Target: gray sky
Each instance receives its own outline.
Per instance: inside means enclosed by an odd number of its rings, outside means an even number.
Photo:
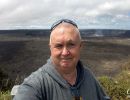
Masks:
[[[73,20],[78,24],[79,28],[88,28],[86,29],[94,28],[121,29],[130,29],[130,0],[0,0],[0,29],[9,29],[34,28],[38,29],[49,28],[51,27],[52,23],[59,19],[66,18],[72,19]]]

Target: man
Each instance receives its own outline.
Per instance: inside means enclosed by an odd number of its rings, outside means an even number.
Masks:
[[[82,65],[81,61],[80,60],[80,52],[82,47],[82,43],[80,33],[78,29],[78,26],[73,21],[66,19],[62,19],[53,24],[51,30],[50,40],[49,47],[50,45],[51,56],[50,58],[45,65],[35,72],[31,74],[28,78],[26,78],[19,88],[18,92],[14,98],[14,100],[108,100],[107,96],[106,95],[102,89],[97,81],[89,70],[89,69]]]

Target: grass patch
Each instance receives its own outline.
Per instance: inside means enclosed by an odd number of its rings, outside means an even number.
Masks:
[[[121,73],[116,76],[112,78],[111,78],[107,76],[103,76],[98,78],[101,84],[104,88],[104,89],[111,98],[111,100],[130,100],[130,99],[126,98],[128,97],[127,90],[130,89],[130,71],[122,71]]]
[[[10,94],[10,91],[8,91],[2,92],[1,90],[0,95],[0,100],[12,100],[12,98]]]

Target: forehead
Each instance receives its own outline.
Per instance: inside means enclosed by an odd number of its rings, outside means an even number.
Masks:
[[[79,39],[79,33],[77,32],[79,32],[77,28],[72,25],[68,24],[63,24],[65,25],[59,25],[59,26],[54,29],[56,30],[53,30],[52,34],[51,32],[51,40],[54,41],[64,40],[69,41],[73,41]]]

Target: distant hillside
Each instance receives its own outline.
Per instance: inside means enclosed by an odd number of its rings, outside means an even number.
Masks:
[[[50,30],[44,29],[19,29],[15,30],[0,30],[0,34],[12,35],[17,36],[45,36],[43,37],[47,36],[48,37],[50,33]]]
[[[130,30],[123,30],[109,29],[87,29],[89,30],[85,29],[80,31],[81,32],[81,36],[84,38],[85,37],[130,37]]]
[[[125,30],[111,29],[81,29],[80,32],[81,32],[81,36],[84,38],[89,37],[130,37],[130,30]],[[18,30],[0,30],[0,34],[17,35],[16,36],[18,35],[25,36],[40,36],[49,37],[50,34],[50,30],[48,29],[20,29]]]
[[[125,33],[120,35],[120,37],[130,37],[130,31],[126,30],[128,31],[125,31]]]

